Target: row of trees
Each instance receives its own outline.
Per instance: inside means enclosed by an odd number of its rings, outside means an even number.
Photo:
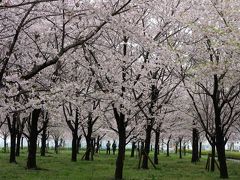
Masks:
[[[168,145],[171,138],[177,137],[180,144],[185,140],[190,139],[193,128],[193,148],[196,156],[198,147],[198,133],[203,131],[212,148],[212,153],[215,154],[215,146],[217,150],[221,178],[228,178],[228,174],[225,154],[225,144],[234,132],[238,130],[239,122],[239,63],[239,25],[237,21],[239,17],[238,9],[240,5],[237,0],[228,1],[208,0],[201,2],[193,0],[154,1],[142,0],[109,0],[105,1],[63,0],[59,1],[53,0],[6,1],[2,0],[0,4],[0,38],[1,58],[0,81],[1,90],[0,99],[1,125],[7,123],[11,137],[11,149],[10,162],[16,162],[15,156],[16,138],[18,148],[22,134],[29,140],[27,168],[37,168],[36,161],[37,138],[41,133],[43,155],[48,134],[48,128],[58,131],[67,126],[72,137],[72,161],[77,161],[77,148],[83,134],[86,140],[87,148],[85,159],[88,160],[91,152],[93,135],[98,136],[98,143],[102,137],[113,132],[117,134],[119,145],[118,154],[116,162],[115,179],[122,179],[126,143],[140,139],[144,140],[144,152],[142,168],[148,169],[148,157],[153,131],[155,135],[155,150],[158,146],[161,135]],[[155,153],[155,164],[159,161]]]

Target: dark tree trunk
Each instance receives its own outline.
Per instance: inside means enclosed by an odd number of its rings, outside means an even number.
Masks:
[[[219,164],[220,168],[220,178],[228,178],[228,173],[226,161],[225,148],[225,143],[224,136],[221,129],[220,124],[219,127],[216,127],[216,146],[218,157]]]
[[[137,156],[140,157],[140,142],[138,140],[137,145]]]
[[[16,156],[20,156],[20,148],[22,133],[20,132],[17,133],[17,138],[16,151]]]
[[[96,143],[96,147],[95,152],[98,153],[99,153],[100,143],[100,136],[98,135]]]
[[[169,157],[169,150],[170,138],[169,138],[167,142],[167,157]]]
[[[54,142],[54,149],[56,154],[58,154],[59,142],[59,138],[57,137],[55,137]]]
[[[70,159],[74,162],[78,161],[77,160],[77,147],[78,143],[77,145],[78,134],[79,116],[78,109],[76,109],[76,114],[75,118],[74,127],[71,128],[73,133],[72,134],[73,137],[72,142],[72,159]]]
[[[21,141],[21,149],[23,149],[23,142],[24,138],[22,136]]]
[[[192,158],[191,162],[194,163],[195,163],[199,160],[198,153],[198,141],[199,139],[198,134],[198,130],[195,128],[193,128],[192,135]]]
[[[159,142],[160,132],[161,131],[157,130],[155,132],[155,142],[154,157],[154,164],[158,164],[158,160],[159,146]]]
[[[131,156],[132,157],[134,157],[134,154],[136,146],[136,142],[134,140],[132,143]]]
[[[46,152],[46,148],[47,134],[47,129],[45,128],[44,128],[41,137],[42,135],[41,140],[41,156],[45,156]]]
[[[164,139],[162,139],[161,151],[163,154],[164,150]]]
[[[225,143],[219,143],[218,145],[218,142],[216,146],[217,148],[218,158],[220,169],[220,178],[228,178],[228,173],[226,161],[225,148]]]
[[[48,112],[46,112],[45,121],[44,119],[43,124],[41,138],[41,156],[45,156],[46,152],[46,142],[48,138],[47,130],[49,119]]]
[[[148,157],[150,150],[151,135],[152,127],[151,125],[148,125],[146,129],[146,134],[145,145],[144,150],[145,154],[144,152],[143,157],[142,168],[144,169],[148,169]]]
[[[201,157],[202,146],[202,142],[200,142],[199,147],[199,160]]]
[[[71,160],[74,162],[78,161],[77,160],[77,140],[78,136],[76,132],[72,134],[72,156]]]
[[[123,179],[123,170],[125,155],[126,136],[125,116],[125,115],[121,113],[119,115],[116,108],[114,108],[115,120],[116,118],[118,128],[119,136],[119,145],[117,158],[116,162],[115,177],[116,180],[120,180]]]
[[[11,133],[11,140],[10,155],[10,163],[16,163],[16,155],[15,151],[16,147],[16,133]]]
[[[69,120],[66,113],[65,106],[64,104],[63,106],[63,111],[65,118],[66,122],[68,126],[72,132],[72,150],[71,161],[76,162],[77,160],[77,155],[78,147],[77,149],[78,143],[77,145],[78,138],[78,134],[79,118],[79,113],[77,107],[75,113],[76,113],[75,117],[75,121],[74,122]],[[69,115],[73,116],[73,112],[72,107],[70,102],[69,104]]]
[[[90,160],[91,146],[91,138],[87,137],[86,138],[86,144],[87,144],[85,156],[85,160]]]
[[[178,152],[178,142],[176,142],[175,145],[175,154],[179,153]]]
[[[30,169],[35,169],[37,168],[36,161],[37,142],[38,130],[38,120],[41,110],[42,109],[34,109],[32,113],[31,125],[30,127],[29,144],[28,155],[27,164],[27,168]]]
[[[186,146],[185,144],[183,148],[184,156],[186,156]]]
[[[220,178],[228,178],[228,173],[226,161],[225,150],[225,141],[224,130],[224,126],[221,121],[221,115],[222,107],[224,106],[219,106],[220,102],[220,91],[219,89],[220,79],[217,74],[214,74],[214,82],[213,87],[214,87],[212,96],[211,96],[213,101],[215,117],[216,136],[216,146],[218,155],[218,159],[220,168]],[[219,58],[220,57],[216,56],[217,60],[219,60]],[[224,105],[223,103],[222,105]],[[227,125],[226,123],[225,125]]]
[[[95,139],[93,138],[92,137],[91,142],[90,153],[91,157],[90,160],[93,161],[94,159],[93,158],[95,149],[94,151],[94,149]]]
[[[212,145],[211,143],[212,148],[212,152],[211,157],[212,155],[211,161],[211,165],[210,169],[213,173],[215,170],[215,143],[214,141]]]
[[[90,160],[90,154],[93,149],[92,148],[91,144],[92,138],[92,134],[94,122],[92,118],[92,113],[90,113],[89,112],[88,117],[87,126],[88,124],[87,129],[87,135],[85,132],[85,137],[87,146],[85,156],[85,160]]]
[[[79,154],[80,153],[81,139],[82,136],[80,135],[77,140],[77,153]]]
[[[7,151],[7,136],[8,138],[7,134],[4,134],[4,153],[8,152]]]
[[[27,140],[27,149],[29,152],[29,148],[30,144],[29,146],[30,143],[28,138]]]
[[[10,147],[11,145],[10,150],[10,161],[8,162],[12,163],[16,163],[16,141],[17,131],[16,127],[17,125],[17,121],[19,117],[20,116],[16,113],[13,114],[12,124],[9,117],[7,117],[8,125],[10,133],[10,137],[11,141],[10,139],[11,143],[10,141],[11,144]]]
[[[179,141],[179,158],[182,159],[182,138],[180,138]]]

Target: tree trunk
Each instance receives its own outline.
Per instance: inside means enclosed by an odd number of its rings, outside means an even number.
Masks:
[[[123,170],[125,155],[126,136],[125,131],[126,131],[125,126],[125,115],[121,113],[120,112],[120,116],[115,114],[115,118],[117,121],[119,136],[119,145],[117,158],[116,162],[115,177],[116,180],[120,180],[123,179]],[[116,109],[115,110],[116,112]]]
[[[137,145],[137,156],[140,157],[140,142],[138,140]]]
[[[16,163],[16,155],[15,151],[16,147],[16,132],[11,132],[11,136],[10,134],[11,140],[10,155],[10,163]]]
[[[38,130],[38,120],[41,110],[42,109],[34,109],[32,113],[31,125],[30,127],[29,144],[28,154],[27,165],[27,169],[35,169],[37,168],[36,161],[37,142]]]
[[[98,135],[96,143],[96,147],[95,152],[98,153],[99,153],[100,143],[100,136]]]
[[[182,159],[182,138],[180,138],[179,141],[179,158]]]
[[[213,88],[214,86],[212,97],[214,107],[215,119],[216,137],[216,146],[218,155],[218,159],[220,168],[220,178],[228,178],[228,173],[226,161],[225,150],[225,138],[223,132],[224,131],[221,120],[221,113],[222,107],[219,106],[220,102],[220,91],[219,89],[220,79],[219,79],[217,74],[214,74],[214,83]],[[219,60],[219,57],[218,58]]]
[[[46,147],[47,135],[47,131],[46,133],[47,129],[45,128],[44,128],[42,133],[41,142],[41,156],[45,156],[46,152]]]
[[[214,172],[215,170],[215,142],[211,145],[212,147],[212,155],[211,153],[212,157],[211,160],[211,164],[210,171]]]
[[[81,144],[80,146],[81,142],[81,137],[82,136],[78,137],[77,142],[77,151],[78,155],[80,152],[80,148]]]
[[[76,162],[77,160],[77,141],[78,135],[75,133],[73,133],[72,136],[72,156],[71,161]]]
[[[175,147],[175,154],[179,153],[178,152],[178,142],[176,142]]]
[[[131,156],[132,157],[134,157],[135,148],[136,146],[136,142],[134,140],[132,143]]]
[[[220,128],[216,128],[216,146],[217,150],[218,158],[220,169],[220,178],[228,178],[228,173],[226,161],[225,148],[225,143],[224,136]]]
[[[183,148],[184,156],[186,156],[186,146],[185,144]]]
[[[93,161],[94,159],[93,158],[95,149],[94,148],[95,143],[95,139],[91,139],[90,152],[91,157],[90,160]]]
[[[22,136],[21,141],[21,149],[23,149],[23,140],[24,138]]]
[[[20,148],[22,133],[20,132],[17,133],[17,138],[16,151],[16,156],[20,156]]]
[[[48,138],[47,130],[48,126],[49,119],[48,112],[46,112],[46,114],[45,118],[43,122],[42,132],[41,139],[41,156],[45,156],[46,152],[46,142]]]
[[[193,128],[192,135],[192,158],[191,162],[194,163],[195,163],[199,160],[198,153],[198,141],[199,139],[198,134],[198,130],[195,128]]]
[[[164,151],[164,139],[162,139],[162,143],[161,148],[162,154]]]
[[[202,146],[202,142],[200,142],[199,147],[199,160],[201,157]]]
[[[58,136],[57,139],[55,136],[54,145],[54,149],[56,154],[58,154],[58,150],[59,144],[58,145],[59,141],[59,140]]]
[[[85,136],[86,141],[87,145],[85,157],[85,160],[90,160],[90,154],[92,150],[91,143],[92,139],[90,138],[92,137],[93,125],[94,123],[92,119],[92,115],[90,112],[88,115],[88,119],[87,126],[88,124],[87,129],[87,134]]]
[[[157,130],[155,132],[155,142],[154,157],[154,164],[158,164],[158,158],[159,146],[159,142],[160,132],[161,131]]]
[[[8,152],[7,151],[7,137],[8,137],[5,133],[4,136],[4,153]]]
[[[76,114],[74,123],[74,127],[71,123],[71,121],[67,120],[67,117],[66,120],[68,125],[72,132],[72,154],[71,161],[76,162],[77,160],[77,147],[78,133],[79,117],[79,113],[77,107],[75,112]]]
[[[87,137],[86,138],[86,143],[87,145],[85,155],[85,160],[90,160],[91,144],[91,138]]]
[[[169,149],[170,139],[168,139],[167,144],[167,157],[169,157]]]
[[[10,152],[10,161],[8,162],[12,163],[16,163],[16,141],[17,131],[16,127],[17,123],[17,119],[19,118],[19,115],[16,113],[13,114],[12,122],[11,124],[10,119],[11,118],[7,117],[9,130],[10,132],[11,143]]]
[[[148,125],[146,129],[146,134],[145,145],[144,150],[145,154],[144,152],[143,157],[142,168],[144,169],[148,169],[148,157],[150,149],[151,134],[152,126],[150,125]]]

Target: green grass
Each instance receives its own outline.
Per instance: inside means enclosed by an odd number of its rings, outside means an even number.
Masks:
[[[37,156],[37,162],[38,166],[41,170],[25,170],[26,162],[26,152],[23,152],[20,157],[17,158],[17,164],[8,164],[9,154],[0,153],[0,180],[6,179],[9,180],[13,179],[30,180],[43,180],[47,179],[60,180],[88,180],[92,179],[101,180],[111,180],[114,174],[116,156],[112,155],[109,156],[104,154],[106,152],[103,152],[99,155],[94,155],[94,161],[85,161],[81,159],[83,152],[78,156],[78,162],[70,162],[71,152],[68,150],[63,150],[57,155],[52,152],[48,153],[46,157]],[[142,170],[137,169],[138,159],[129,157],[129,152],[127,152],[125,161],[124,172],[124,179],[134,180],[151,179],[149,180],[164,179],[168,180],[171,179],[197,179],[201,180],[210,179],[219,179],[219,173],[217,169],[215,173],[208,172],[204,169],[206,161],[203,157],[199,163],[195,164],[190,163],[191,156],[189,155],[183,157],[183,159],[179,159],[176,155],[172,154],[171,157],[166,157],[163,153],[159,157],[159,163],[156,170],[149,163],[149,170]],[[240,179],[240,163],[228,161],[228,166],[230,179]]]
[[[235,151],[226,151],[225,154],[226,154],[226,158],[240,160],[240,153]],[[211,154],[211,151],[207,151],[203,150],[202,152],[201,150],[201,155],[206,155]],[[191,150],[188,150],[185,152],[190,153],[191,153]],[[217,157],[217,153],[216,151],[216,155]]]

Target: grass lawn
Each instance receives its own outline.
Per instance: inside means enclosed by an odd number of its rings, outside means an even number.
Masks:
[[[0,153],[0,180],[6,179],[9,180],[15,179],[28,180],[43,180],[47,179],[60,180],[88,180],[92,179],[101,180],[107,180],[113,178],[115,167],[115,161],[116,155],[104,155],[105,151],[100,154],[94,156],[94,161],[90,161],[88,162],[81,159],[83,152],[78,156],[78,162],[70,162],[71,151],[65,150],[56,155],[52,152],[48,153],[46,157],[37,156],[37,162],[38,166],[41,170],[25,170],[26,162],[26,152],[22,152],[21,156],[17,158],[17,164],[8,164],[9,154]],[[219,173],[217,169],[215,173],[208,172],[204,169],[205,167],[206,159],[204,158],[197,164],[190,163],[191,155],[183,156],[183,159],[179,159],[177,155],[171,154],[171,157],[167,157],[163,154],[160,154],[159,159],[159,164],[156,171],[149,163],[150,170],[141,170],[137,169],[138,162],[138,158],[130,158],[129,152],[127,152],[125,161],[124,172],[124,178],[130,180],[141,179],[149,179],[153,180],[160,179],[195,179],[203,180],[208,179],[219,179]],[[236,162],[228,161],[228,167],[230,179],[240,179],[240,162]]]

